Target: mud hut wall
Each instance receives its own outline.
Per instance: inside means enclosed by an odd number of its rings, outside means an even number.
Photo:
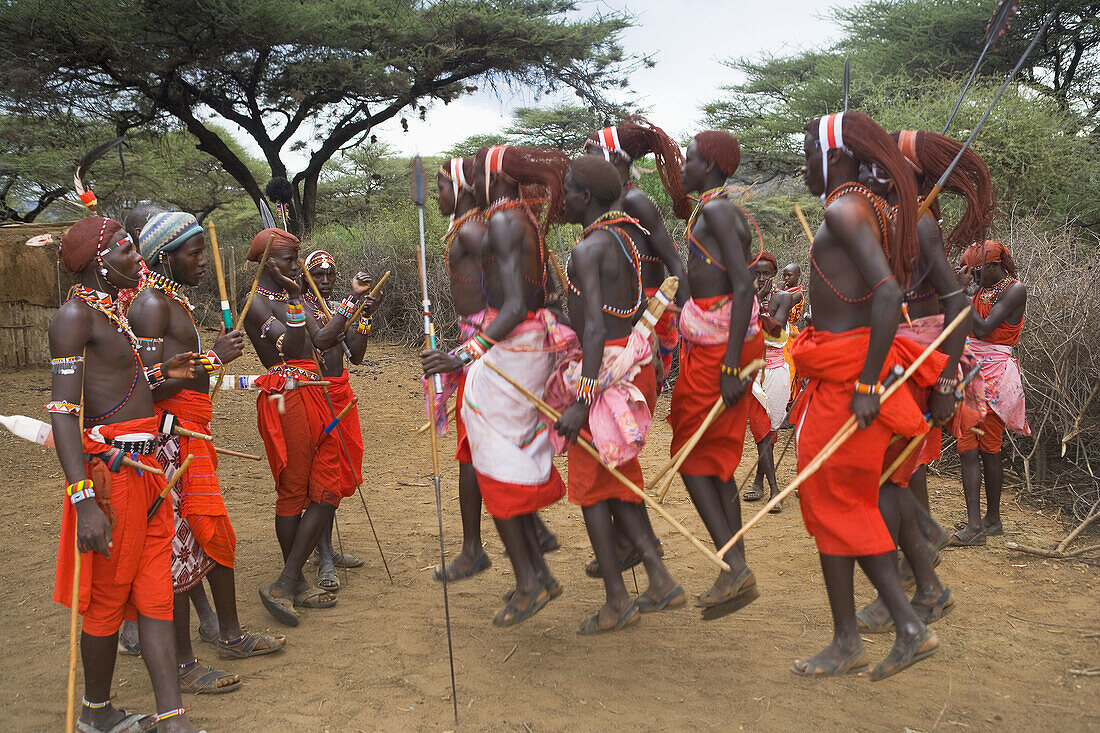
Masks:
[[[72,222],[8,226],[0,227],[0,368],[13,368],[41,366],[49,362],[48,329],[49,323],[59,304],[59,286],[56,244],[39,247],[30,247],[25,244],[29,238],[42,234],[51,233],[56,241]],[[74,282],[71,276],[61,272],[60,290],[63,295]]]

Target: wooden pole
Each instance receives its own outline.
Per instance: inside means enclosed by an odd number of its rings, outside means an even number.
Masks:
[[[228,331],[232,329],[233,321],[229,305],[223,266],[217,241],[215,223],[211,219],[209,227],[212,255],[214,262],[221,309],[224,328]]]
[[[753,526],[769,513],[771,509],[795,490],[819,469],[845,441],[855,433],[858,427],[856,417],[852,414],[848,419],[814,458],[795,478],[786,488],[774,497],[751,519],[741,528],[718,553],[723,554],[727,551]],[[971,308],[967,306],[952,321],[911,364],[900,378],[888,387],[880,399],[880,404],[886,400],[909,379],[920,366],[961,323],[970,312]]]
[[[390,276],[391,272],[387,270],[379,281],[370,292],[367,297],[362,300],[350,319],[346,323],[344,331],[347,333],[359,318],[366,304],[368,298],[374,298],[380,290],[382,286]]]
[[[269,238],[262,255],[251,287],[245,303],[234,325],[234,330],[240,330],[248,311],[255,296],[259,281],[264,271],[275,236],[273,233]],[[213,389],[210,396],[212,404],[225,381],[224,378],[218,380]]]
[[[604,467],[612,476],[638,496],[693,545],[710,561],[726,572],[730,572],[730,567],[721,557],[702,543],[660,505],[616,468],[604,461],[595,447],[588,439],[586,434],[582,434],[577,443]],[[544,415],[555,422],[561,415],[546,403],[490,362],[484,362],[490,368],[525,396]],[[430,433],[434,435],[435,431],[431,429]]]
[[[225,448],[214,446],[215,453],[222,454],[257,461],[261,460],[260,456],[237,451]]]
[[[800,205],[796,203],[793,207],[795,213],[802,227],[806,237],[811,246],[814,240],[814,235],[801,209]]]
[[[450,406],[447,413],[448,418],[453,418],[459,406],[458,407],[457,403]],[[432,421],[429,421],[422,424],[416,431],[418,433],[422,433],[427,430],[428,430],[432,423]]]
[[[230,304],[231,311],[234,315],[234,322],[237,321],[236,313],[237,305],[237,278],[236,255],[236,249],[232,246],[229,251],[230,271],[229,282]]]
[[[332,314],[327,302],[320,292],[316,283],[303,261],[300,258],[298,261],[304,276],[309,286],[320,306],[327,320],[332,320]],[[350,361],[352,355],[349,346],[343,341],[339,341],[340,345],[344,353]],[[320,361],[317,360],[319,373],[320,371]]]
[[[167,482],[165,487],[154,501],[147,513],[147,519],[151,520],[158,510],[161,505],[182,477],[184,473],[188,468],[194,457],[192,454],[188,454],[184,459],[177,471],[173,475],[171,479]]]
[[[74,558],[73,583],[72,581],[69,635],[69,651],[67,683],[67,698],[65,732],[69,733],[74,730],[76,672],[78,653],[79,599],[81,568],[81,554],[79,544],[78,525],[74,508],[74,531],[73,536]],[[84,417],[84,371],[86,364],[86,345],[82,351],[81,372],[81,384],[78,414],[78,429],[81,442],[83,441]]]
[[[660,476],[667,476],[660,490],[658,501],[662,503],[681,466],[709,428],[726,409],[723,398],[719,397],[701,425],[670,461],[661,469]],[[757,359],[748,364],[743,373],[742,382],[748,380],[751,386],[751,379],[755,373],[764,368],[765,364],[764,360]],[[743,399],[752,399],[751,390],[747,390]],[[656,479],[653,485],[656,490]]]

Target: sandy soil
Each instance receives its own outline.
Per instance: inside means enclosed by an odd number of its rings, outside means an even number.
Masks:
[[[761,599],[735,615],[705,623],[692,608],[650,615],[628,631],[594,638],[575,635],[576,626],[602,602],[602,585],[582,573],[590,552],[579,509],[562,501],[544,513],[563,545],[549,560],[567,591],[528,623],[499,631],[489,623],[510,583],[508,563],[489,520],[483,523],[484,541],[495,566],[477,578],[450,587],[461,730],[538,731],[606,728],[807,730],[1100,730],[1100,678],[1075,676],[1069,670],[1100,665],[1100,575],[1095,567],[1020,555],[1004,548],[1006,539],[1042,545],[1065,534],[1060,524],[1008,499],[1005,537],[993,538],[987,548],[947,551],[939,572],[959,597],[956,612],[936,625],[942,644],[940,655],[893,679],[873,684],[864,676],[833,680],[804,680],[787,671],[792,660],[826,645],[831,629],[820,570],[794,501],[748,536],[748,553],[761,585]],[[225,458],[219,474],[238,539],[237,588],[243,624],[286,632],[290,642],[284,654],[221,664],[246,678],[241,690],[230,695],[183,698],[195,722],[211,731],[453,730],[441,587],[429,575],[439,558],[428,440],[413,429],[425,419],[411,350],[376,345],[354,375],[367,444],[363,491],[394,578],[388,582],[358,497],[347,501],[338,514],[344,547],[368,559],[364,568],[349,572],[336,609],[307,612],[297,629],[280,628],[259,604],[257,588],[276,574],[280,558],[272,527],[273,497],[267,463]],[[0,559],[2,635],[0,729],[26,731],[58,730],[65,698],[68,610],[50,601],[60,515],[61,473],[51,452],[6,435],[0,435],[0,476],[8,488],[0,516],[0,534],[9,550]],[[254,393],[229,392],[217,401],[214,429],[220,445],[263,454],[255,424]],[[40,416],[49,391],[47,370],[0,374],[0,412]],[[692,595],[706,589],[714,579],[710,564],[656,517],[670,569]],[[117,705],[152,712],[151,687],[140,659],[119,657],[114,685]],[[447,552],[458,551],[457,465],[447,460],[443,478]],[[963,514],[959,483],[933,479],[933,504],[942,522],[953,522]],[[670,493],[670,508],[694,533],[706,534],[678,479]],[[642,462],[648,474],[666,457],[670,430],[658,420]],[[875,661],[887,653],[892,636],[866,636]],[[198,654],[217,662],[215,650],[195,637]],[[235,372],[258,372],[258,365],[248,356]],[[869,585],[859,576],[858,600],[870,600]],[[790,480],[793,462],[789,455],[779,479]],[[454,437],[447,437],[442,450],[453,456]]]

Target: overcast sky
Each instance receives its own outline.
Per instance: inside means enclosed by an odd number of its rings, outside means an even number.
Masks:
[[[649,108],[649,118],[677,139],[700,130],[701,105],[717,97],[721,86],[737,80],[735,72],[721,63],[727,58],[741,56],[755,57],[763,53],[786,54],[825,44],[837,37],[838,29],[822,15],[828,6],[852,6],[857,0],[831,0],[827,5],[814,0],[592,0],[580,2],[582,14],[627,10],[635,15],[635,25],[622,35],[626,53],[654,53],[657,64],[654,69],[640,69],[630,77],[636,104]],[[400,154],[439,154],[472,134],[499,131],[509,124],[512,109],[524,106],[548,106],[557,100],[536,97],[532,90],[502,91],[500,97],[482,91],[446,106],[439,104],[429,110],[425,123],[409,115],[409,133],[403,133],[397,120],[376,128],[376,135]],[[561,101],[572,101],[576,97],[564,96]]]

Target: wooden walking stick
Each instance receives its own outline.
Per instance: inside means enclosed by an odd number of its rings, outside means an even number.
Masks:
[[[425,349],[436,349],[436,338],[428,289],[424,221],[424,205],[426,198],[426,181],[421,157],[417,155],[413,161],[412,192],[414,202],[418,208],[420,245],[418,259],[420,268]],[[440,551],[440,562],[452,692],[453,719],[458,722],[457,701],[452,634],[449,610],[449,595],[442,519],[441,472],[439,456],[438,437],[436,430],[429,429],[433,469],[433,483],[435,493]],[[430,423],[436,419],[436,401],[443,391],[441,377],[437,374],[431,379],[428,387],[427,416]]]
[[[660,489],[659,502],[663,503],[665,497],[681,466],[709,428],[727,409],[723,398],[719,397],[700,426],[673,458],[664,466],[659,474],[667,477]],[[742,372],[741,382],[748,388],[755,374],[766,365],[763,359],[758,359],[749,363]],[[752,399],[751,390],[747,390],[742,399]],[[652,486],[657,490],[656,478]]]
[[[969,135],[961,148],[920,206],[917,217],[918,222],[929,209],[942,189],[948,178],[995,107],[1028,58],[1058,14],[1065,0],[1059,0],[1046,19],[989,105],[981,118]]]
[[[769,513],[772,508],[794,491],[820,468],[844,442],[854,434],[858,427],[855,415],[851,415],[808,465],[804,468],[786,488],[767,502],[758,513],[738,530],[730,540],[719,552],[723,554],[727,551],[753,526]],[[913,362],[900,377],[888,385],[880,398],[880,405],[884,402],[911,377],[920,366],[965,319],[972,309],[968,306],[960,312]]]
[[[360,317],[364,309],[368,299],[376,296],[385,282],[389,278],[391,271],[387,270],[376,285],[372,289],[366,298],[362,300],[351,317],[345,325],[344,332],[347,334]]]
[[[453,418],[459,406],[456,404],[452,404],[448,409],[447,414],[448,418]],[[428,430],[432,423],[429,421],[422,424],[416,431],[418,433],[422,433]]]
[[[147,520],[151,520],[154,516],[164,501],[170,494],[172,490],[180,480],[194,458],[193,454],[188,454],[172,477],[154,501],[147,513]]]
[[[211,219],[209,228],[212,255],[214,262],[222,316],[224,326],[227,331],[232,330],[233,320],[230,308],[223,267],[217,240],[215,225]]]
[[[806,238],[812,246],[814,239],[813,233],[809,225],[799,204],[795,203],[793,209],[804,231]]]
[[[266,243],[264,251],[262,255],[251,287],[245,303],[234,325],[234,330],[240,330],[250,308],[256,293],[258,285],[265,268],[275,236],[273,233]],[[225,379],[219,379],[212,390],[210,396],[212,404],[225,381]]]
[[[74,730],[76,672],[78,652],[79,600],[81,568],[81,556],[78,531],[79,527],[78,519],[74,516],[74,526],[73,541],[75,561],[74,565],[70,615],[68,672],[67,680],[66,733]],[[86,345],[82,351],[81,364],[81,383],[78,413],[78,431],[82,444],[84,435],[84,373],[86,350]]]

